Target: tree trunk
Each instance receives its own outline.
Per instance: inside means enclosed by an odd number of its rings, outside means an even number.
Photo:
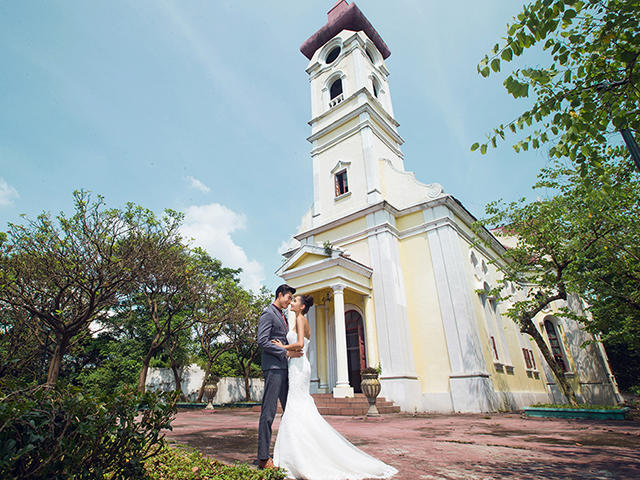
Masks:
[[[251,362],[250,361],[244,369],[245,392],[246,401],[249,402],[251,401],[250,392],[250,378],[249,378]]]
[[[58,378],[61,367],[62,359],[67,350],[68,342],[68,338],[65,336],[56,336],[56,346],[50,361],[47,378],[46,385],[50,387],[54,387],[57,383]]]
[[[565,378],[564,373],[553,356],[543,337],[532,322],[530,322],[532,327],[525,332],[533,337],[544,358],[555,376],[559,386],[569,403],[575,405],[578,403],[573,389],[569,382]]]
[[[174,381],[176,386],[175,390],[179,392],[181,401],[186,401],[186,397],[183,392],[181,386],[181,381],[182,381],[178,368],[177,364],[172,359],[171,361],[171,369],[173,373],[174,377]]]
[[[204,389],[211,370],[212,365],[212,361],[209,361],[207,364],[201,386],[199,390],[198,395],[196,402],[200,403],[201,402],[204,395]]]
[[[146,382],[149,365],[155,349],[151,348],[148,352],[143,361],[142,367],[139,376],[139,380],[137,388],[139,392],[144,393],[146,389]]]

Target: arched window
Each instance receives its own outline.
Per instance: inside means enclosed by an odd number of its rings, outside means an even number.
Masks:
[[[545,329],[546,331],[554,358],[564,373],[568,371],[568,370],[561,344],[561,341],[557,331],[556,327],[552,321],[547,318],[544,322]]]
[[[373,93],[376,98],[378,98],[379,89],[379,85],[378,80],[374,77],[372,77],[372,81]]]
[[[339,78],[332,83],[330,89],[330,99],[332,100],[334,99],[343,93],[342,80]]]

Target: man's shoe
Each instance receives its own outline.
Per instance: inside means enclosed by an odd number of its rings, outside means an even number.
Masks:
[[[262,470],[265,469],[274,468],[274,466],[272,458],[270,458],[266,460],[259,460],[258,463],[258,469]]]

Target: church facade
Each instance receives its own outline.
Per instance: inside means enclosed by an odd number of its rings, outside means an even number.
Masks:
[[[479,292],[495,285],[500,275],[499,264],[506,247],[488,231],[489,247],[479,245],[471,227],[475,218],[437,183],[423,184],[404,168],[402,141],[394,116],[385,61],[391,50],[356,5],[341,0],[328,12],[328,22],[300,47],[307,59],[311,93],[311,157],[313,164],[313,207],[306,214],[277,274],[301,293],[313,295],[316,304],[308,314],[312,329],[310,357],[312,368],[312,393],[333,393],[334,397],[349,397],[360,391],[360,370],[366,366],[381,368],[382,395],[405,411],[476,412],[517,409],[533,403],[562,401],[553,376],[532,340],[503,314],[509,306]],[[573,322],[554,316],[559,304],[538,315],[535,320],[580,397],[588,403],[612,404],[620,398],[601,343],[580,347],[590,337]],[[510,286],[517,296],[524,293],[519,285]],[[581,309],[579,298],[569,306]]]

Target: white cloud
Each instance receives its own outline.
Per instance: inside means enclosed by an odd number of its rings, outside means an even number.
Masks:
[[[278,249],[278,254],[282,255],[287,252],[300,246],[300,242],[294,238],[290,238],[292,239],[282,241]]]
[[[246,228],[246,215],[236,212],[218,203],[213,203],[208,205],[190,206],[185,211],[185,219],[182,229],[183,235],[188,239],[193,239],[195,245],[202,247],[212,256],[221,260],[225,266],[233,268],[242,268],[240,278],[244,286],[256,292],[260,289],[265,277],[263,265],[255,260],[249,259],[245,251],[232,240],[231,233]]]
[[[191,176],[186,177],[190,182],[190,187],[198,190],[202,192],[206,193],[210,192],[210,188],[202,182],[199,180]]]
[[[13,200],[19,197],[17,190],[12,186],[7,183],[1,176],[0,179],[0,207],[5,206],[9,206],[13,204]]]

